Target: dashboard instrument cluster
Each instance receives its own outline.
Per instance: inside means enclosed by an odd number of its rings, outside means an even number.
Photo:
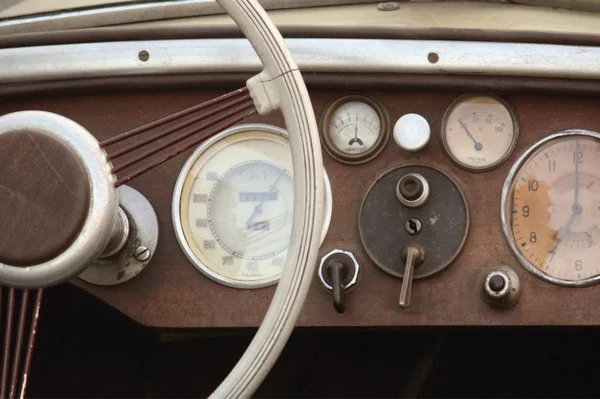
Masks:
[[[306,326],[540,325],[600,323],[600,316],[593,312],[600,292],[600,268],[596,260],[600,254],[600,139],[597,115],[600,104],[594,97],[434,90],[346,92],[313,88],[311,96],[319,124],[325,169],[326,208],[319,262],[299,324]],[[172,160],[130,184],[145,196],[155,210],[161,233],[150,263],[140,274],[115,287],[105,287],[78,279],[73,282],[141,323],[161,327],[246,327],[260,324],[280,276],[292,228],[293,176],[289,145],[281,114],[252,117],[204,142],[185,158]],[[101,140],[223,93],[218,89],[80,94],[75,102],[69,94],[54,94],[51,100],[27,96],[0,103],[0,113],[36,108],[58,113],[78,121]],[[112,125],[107,125],[105,115],[115,115]],[[135,114],[122,109],[144,110]]]
[[[274,126],[255,124],[232,128],[205,143],[190,158],[180,174],[173,202],[174,223],[178,240],[190,262],[215,281],[237,288],[259,288],[278,282],[290,235],[293,198],[293,177],[285,131]],[[596,219],[600,219],[600,183],[596,175],[600,167],[600,135],[591,131],[569,130],[550,135],[533,144],[513,163],[503,186],[499,215],[508,245],[522,267],[547,282],[567,286],[585,286],[600,280],[600,268],[594,261],[600,231]],[[385,272],[403,280],[399,298],[399,308],[409,308],[412,281],[434,276],[452,264],[461,251],[469,231],[469,204],[459,184],[443,170],[424,163],[420,164],[401,164],[378,176],[367,191],[360,208],[358,223],[361,244],[371,262]],[[491,94],[467,93],[457,97],[445,110],[439,126],[439,139],[449,160],[468,173],[484,173],[499,167],[510,158],[519,141],[519,122],[511,105],[499,96]],[[321,132],[324,149],[335,161],[349,165],[364,164],[376,158],[388,142],[390,131],[389,115],[384,105],[367,95],[352,94],[333,99],[321,114]],[[334,308],[340,313],[346,312],[345,296],[357,287],[361,265],[350,251],[335,249],[321,259],[318,274],[323,287],[333,295]],[[519,275],[507,265],[488,266],[481,290],[488,304],[499,309],[514,307],[520,296]],[[426,118],[413,112],[400,117],[393,127],[400,148],[417,153],[428,143],[432,128]],[[332,206],[331,188],[327,180],[326,216],[323,240],[330,221]]]

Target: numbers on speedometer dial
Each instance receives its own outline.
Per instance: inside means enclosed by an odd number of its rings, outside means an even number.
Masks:
[[[252,160],[236,164],[216,180],[210,191],[205,211],[204,206],[191,206],[188,215],[201,228],[195,233],[200,240],[213,239],[227,252],[236,257],[251,261],[259,261],[263,259],[272,258],[270,263],[279,271],[283,261],[278,255],[286,249],[289,241],[293,208],[293,179],[289,171],[278,165],[262,160]],[[192,192],[204,190],[208,185],[198,178],[192,188]],[[250,266],[242,274],[249,276],[260,274]],[[208,225],[209,229],[202,230],[202,225]],[[201,220],[206,212],[206,222]],[[207,194],[192,194],[201,197]],[[248,267],[254,262],[246,262]]]
[[[173,216],[177,237],[188,259],[202,272],[215,281],[238,288],[255,288],[273,284],[278,280],[283,268],[292,231],[294,186],[293,182],[291,152],[284,130],[269,125],[241,125],[223,132],[201,146],[190,158],[184,167],[177,183],[173,205]],[[325,218],[323,236],[327,229],[331,212],[331,197],[329,185],[326,178]]]
[[[503,215],[507,237],[511,246],[525,267],[542,277],[555,283],[567,285],[586,285],[600,278],[600,177],[600,141],[596,133],[581,131],[570,131],[550,137],[535,145],[517,162],[505,184]]]

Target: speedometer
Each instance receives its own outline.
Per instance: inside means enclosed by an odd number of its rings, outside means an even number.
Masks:
[[[502,217],[504,232],[511,247],[521,264],[532,273],[552,283],[569,286],[584,286],[600,281],[600,265],[598,261],[600,254],[600,134],[582,130],[571,130],[552,135],[540,141],[525,152],[513,167],[504,185],[502,200]]]
[[[277,282],[282,271],[291,235],[294,192],[291,153],[287,134],[284,130],[271,125],[255,124],[245,124],[226,130],[206,142],[195,151],[185,165],[178,179],[173,200],[173,218],[178,241],[191,263],[210,278],[222,284],[239,288],[255,288],[267,286]],[[331,214],[331,188],[325,176],[326,196],[322,240],[326,234]]]

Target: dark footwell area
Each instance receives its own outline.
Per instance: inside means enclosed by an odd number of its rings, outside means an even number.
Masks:
[[[428,329],[343,329],[301,328],[296,330],[275,367],[255,396],[260,397],[344,398],[407,397],[598,397],[597,377],[600,373],[600,330],[595,328],[462,328]],[[168,331],[145,328],[75,287],[66,285],[46,290],[27,397],[207,397],[233,366],[251,339],[255,330],[220,330]]]

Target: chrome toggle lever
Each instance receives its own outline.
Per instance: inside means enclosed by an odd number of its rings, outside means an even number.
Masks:
[[[410,299],[414,269],[422,264],[425,258],[425,251],[423,247],[417,244],[410,244],[402,248],[402,259],[405,264],[402,285],[399,300],[399,306],[404,309],[408,307],[410,303]]]
[[[346,309],[346,295],[352,291],[357,286],[360,272],[360,266],[353,254],[348,251],[334,250],[322,257],[319,269],[318,274],[322,284],[326,290],[332,294],[333,298],[333,306],[338,313],[344,313]]]

